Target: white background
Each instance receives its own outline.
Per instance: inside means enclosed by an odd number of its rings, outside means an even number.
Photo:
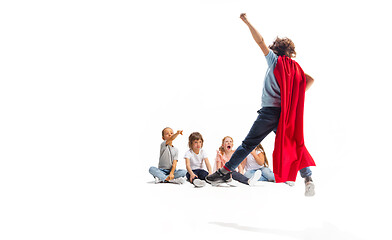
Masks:
[[[180,1],[1,1],[0,9],[0,239],[129,239],[141,236],[164,239],[197,239],[223,236],[227,239],[250,237],[280,239],[390,239],[391,203],[390,181],[391,157],[389,153],[391,129],[390,91],[391,19],[388,1]],[[244,11],[269,45],[277,36],[290,38],[296,43],[297,59],[306,73],[314,77],[315,83],[305,96],[305,142],[317,165],[313,170],[317,193],[313,198],[304,198],[302,178],[298,178],[295,188],[280,184],[266,184],[255,187],[193,189],[192,185],[153,184],[147,168],[158,165],[161,130],[167,126],[185,133],[174,141],[180,152],[179,168],[186,168],[182,157],[187,149],[187,138],[192,131],[199,131],[204,136],[204,147],[212,161],[224,135],[233,136],[236,147],[241,143],[256,117],[261,103],[261,90],[267,64],[260,49],[254,42],[248,29],[238,17]],[[274,137],[272,133],[263,142],[271,163]]]

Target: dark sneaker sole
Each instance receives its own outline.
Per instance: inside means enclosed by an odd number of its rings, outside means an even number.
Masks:
[[[232,178],[230,178],[227,180],[210,181],[209,181],[206,176],[205,181],[213,186],[216,186],[223,183],[230,183],[232,180]]]

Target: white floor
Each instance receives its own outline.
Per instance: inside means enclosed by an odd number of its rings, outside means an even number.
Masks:
[[[329,178],[315,168],[313,172],[316,185],[316,196],[305,198],[303,180],[299,177],[294,187],[281,184],[260,182],[256,186],[251,187],[238,183],[238,187],[213,187],[209,185],[203,188],[195,188],[188,182],[182,185],[170,184],[155,184],[147,171],[130,174],[127,169],[107,165],[106,169],[99,169],[88,167],[81,169],[64,168],[50,173],[36,168],[32,171],[28,168],[22,167],[11,175],[3,174],[0,195],[0,239],[138,239],[211,239],[218,236],[224,239],[287,239],[299,240],[326,239],[341,240],[391,239],[390,225],[391,219],[391,198],[388,184],[369,181],[359,181],[341,178]]]
[[[169,239],[180,239],[179,235],[186,239],[194,239],[218,237],[225,239],[344,239],[391,239],[387,229],[389,216],[383,216],[380,211],[387,210],[388,204],[385,199],[380,199],[379,205],[374,205],[369,209],[369,197],[364,201],[361,193],[343,183],[340,185],[333,182],[328,183],[315,180],[316,184],[316,195],[312,197],[304,197],[304,185],[300,176],[293,188],[283,184],[260,182],[255,187],[250,187],[237,182],[238,187],[213,187],[209,185],[203,188],[195,188],[188,182],[183,185],[167,184],[155,184],[151,181],[144,184],[143,189],[137,196],[138,203],[135,218],[139,224],[135,229],[137,233],[146,234],[152,238]],[[366,186],[361,186],[365,195],[370,193]]]

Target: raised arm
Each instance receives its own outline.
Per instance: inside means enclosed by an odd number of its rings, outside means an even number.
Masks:
[[[252,35],[254,39],[259,46],[263,52],[265,56],[267,56],[269,52],[269,50],[265,43],[263,38],[259,32],[251,25],[247,18],[246,13],[242,13],[240,16],[240,17],[249,28]]]
[[[223,167],[222,161],[221,157],[219,153],[217,153],[215,160],[216,170],[217,170]]]
[[[171,138],[166,141],[166,145],[168,145],[172,146],[172,143],[180,133],[182,136],[183,132],[182,130],[178,130],[177,132],[170,137]]]

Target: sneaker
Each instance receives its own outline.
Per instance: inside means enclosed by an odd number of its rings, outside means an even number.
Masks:
[[[295,182],[293,181],[286,181],[285,184],[289,185],[291,187],[295,186]]]
[[[185,181],[184,177],[180,177],[180,178],[173,179],[168,181],[168,182],[177,184],[181,184],[185,183]]]
[[[263,173],[259,170],[257,170],[254,174],[248,181],[249,186],[253,186],[257,183],[260,178],[262,174]]]
[[[305,180],[305,196],[310,197],[310,196],[314,196],[315,194],[315,186],[311,177],[306,177]]]
[[[155,184],[157,184],[162,182],[164,182],[157,177],[154,177],[155,179]]]
[[[202,180],[198,179],[194,179],[192,183],[193,183],[195,187],[204,187],[206,184],[206,182]]]
[[[226,174],[223,174],[219,168],[216,172],[210,175],[209,175],[205,178],[206,182],[207,182],[213,185],[217,185],[221,183],[231,182],[232,181],[231,172]]]

